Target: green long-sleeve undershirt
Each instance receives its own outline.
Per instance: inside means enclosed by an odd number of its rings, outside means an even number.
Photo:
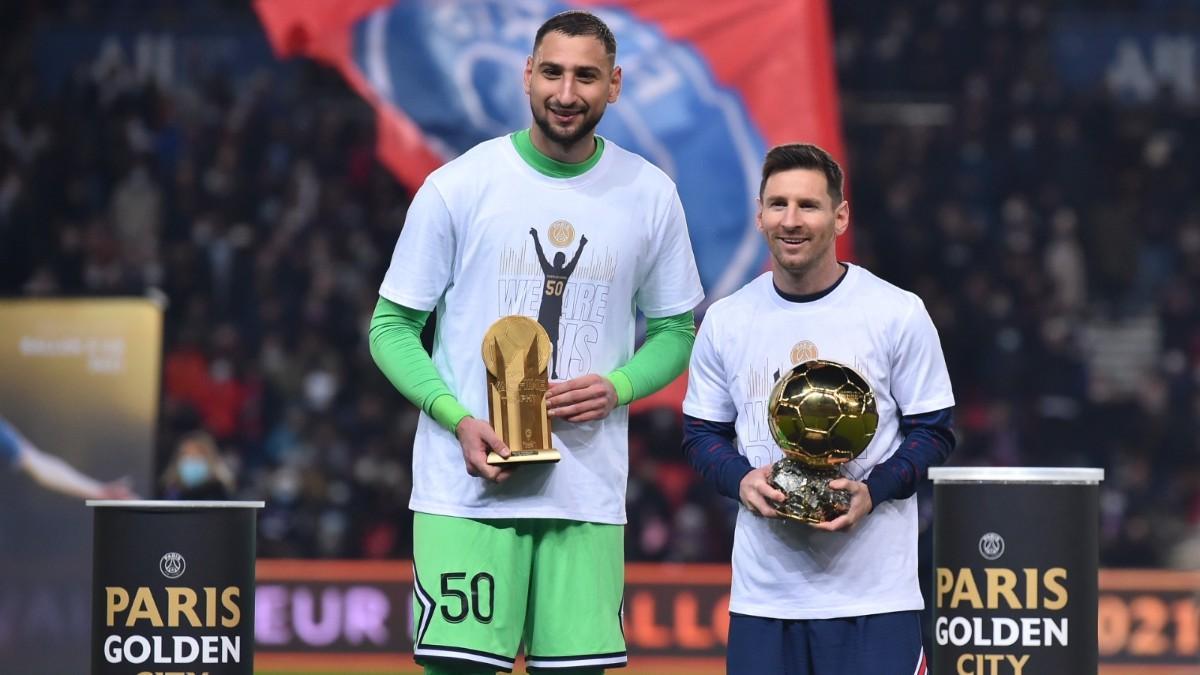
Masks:
[[[369,332],[370,350],[373,358],[384,374],[401,393],[445,428],[453,432],[461,420],[470,414],[448,388],[422,344],[420,337],[430,312],[405,307],[381,297],[371,321]],[[689,311],[674,316],[647,319],[646,339],[627,364],[606,375],[616,391],[619,405],[624,405],[653,393],[670,383],[686,368],[695,336],[694,315]]]

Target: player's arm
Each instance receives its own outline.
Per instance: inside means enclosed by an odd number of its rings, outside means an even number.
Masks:
[[[544,253],[536,228],[531,227],[529,232],[534,242],[536,255],[538,256],[539,262],[544,272],[547,272],[551,266]],[[579,249],[582,250],[582,245]]]
[[[421,342],[420,336],[431,312],[450,284],[456,243],[452,218],[441,193],[433,182],[427,181],[414,195],[380,290],[380,296],[369,327],[369,344],[372,357],[385,375],[406,398],[452,433],[468,413],[452,394],[437,370]]]
[[[22,468],[42,487],[70,496],[86,499],[129,499],[135,496],[129,486],[123,481],[105,483],[94,479],[84,474],[60,458],[41,451],[30,445],[21,453],[19,461]]]
[[[902,442],[893,455],[873,468],[872,472],[862,483],[843,478],[829,482],[832,488],[849,490],[851,494],[850,512],[829,522],[815,525],[818,529],[840,530],[847,528],[870,513],[882,502],[893,499],[904,499],[914,494],[920,481],[926,477],[930,467],[943,464],[957,443],[952,430],[952,407],[931,412],[902,416],[900,422]]]
[[[932,412],[902,416],[900,423],[902,438],[901,444],[892,456],[875,467],[865,481],[871,500],[872,510],[885,501],[893,499],[904,499],[914,494],[920,481],[927,477],[929,467],[941,465],[946,461],[956,444],[956,438],[953,432],[953,408],[946,408]]]
[[[130,499],[136,496],[124,481],[105,483],[87,476],[60,458],[41,451],[4,420],[0,418],[0,445],[3,449],[0,454],[16,458],[14,463],[42,487],[70,496],[86,499]]]
[[[429,311],[422,311],[403,306],[380,297],[369,327],[370,352],[376,364],[398,391],[452,434],[459,424],[469,413],[448,388],[421,342],[421,333],[430,315]]]
[[[573,274],[578,262],[585,247],[588,242],[587,238],[584,234],[580,239],[580,243],[572,259],[565,269],[564,274],[569,277]]]
[[[754,469],[749,461],[736,447],[736,405],[732,399],[724,362],[712,336],[720,317],[711,312],[701,328],[690,358],[688,387],[683,404],[684,420],[682,449],[689,464],[722,495],[739,501],[740,482]]]
[[[736,447],[736,426],[737,407],[730,394],[724,361],[714,339],[720,319],[715,313],[710,313],[702,326],[690,358],[688,388],[683,405],[684,419],[682,448],[686,459],[704,480],[724,496],[740,501],[740,484],[753,469],[749,461]]]
[[[755,469],[744,455],[738,452],[735,443],[736,435],[734,422],[719,422],[695,417],[684,414],[683,449],[688,462],[719,494],[735,500],[755,514],[767,517],[778,517],[778,512],[771,502],[782,502],[787,496],[769,483],[770,465]]]
[[[0,462],[6,465],[11,465],[19,468],[24,439],[4,418],[0,417]]]
[[[683,404],[684,421],[683,436],[683,450],[688,463],[722,495],[734,499],[753,513],[768,517],[778,516],[770,501],[782,501],[785,496],[768,483],[770,465],[755,469],[736,446],[737,405],[730,394],[730,378],[721,350],[716,346],[721,342],[715,336],[723,319],[712,311],[701,327],[690,358],[688,388]]]
[[[657,391],[671,382],[686,368],[695,336],[693,309],[704,297],[692,250],[682,203],[673,190],[655,222],[654,250],[647,256],[649,264],[646,276],[634,297],[635,302],[647,316],[647,335],[643,344],[626,363],[604,377],[592,374],[555,384],[547,391],[547,399],[553,414],[568,421],[579,422],[605,418],[617,405],[623,405]]]
[[[851,494],[850,512],[830,522],[816,525],[819,529],[838,530],[847,528],[868,515],[883,501],[910,497],[930,467],[944,462],[955,446],[952,422],[953,395],[937,331],[922,302],[912,295],[909,310],[897,327],[892,353],[892,396],[901,412],[901,443],[893,455],[873,468],[871,475],[863,482],[840,479],[829,482],[832,488],[849,490]],[[904,410],[916,411],[904,416]]]
[[[421,333],[431,313],[403,306],[381,297],[378,302],[369,329],[370,352],[376,364],[398,391],[460,440],[469,473],[497,481],[506,471],[486,464],[486,453],[489,448],[506,457],[509,451],[486,422],[474,419],[448,388],[421,342]]]
[[[380,288],[380,299],[371,323],[370,344],[373,358],[391,382],[410,400],[444,427],[454,432],[462,448],[467,473],[493,480],[501,480],[507,473],[485,464],[488,448],[506,456],[508,451],[487,422],[471,417],[451,393],[420,343],[420,332],[431,312],[452,282],[458,237],[453,217],[437,184],[431,178],[418,190],[411,203],[388,269]]]
[[[659,318],[646,318],[646,339],[627,364],[609,373],[607,377],[616,390],[618,405],[625,405],[655,393],[676,379],[686,369],[695,339],[695,319],[692,310],[677,315]]]
[[[688,462],[706,482],[713,486],[719,494],[738,501],[741,481],[754,469],[748,459],[737,450],[735,443],[736,435],[734,422],[721,422],[704,419],[685,414],[683,432],[683,451]]]
[[[605,418],[617,405],[625,405],[658,391],[678,377],[686,369],[695,337],[694,313],[690,310],[673,316],[647,319],[647,328],[644,342],[627,363],[605,376],[591,374],[554,384],[547,390],[547,401],[550,414],[570,422],[581,422]]]
[[[937,330],[923,304],[917,296],[911,296],[910,308],[900,325],[893,351],[892,395],[901,412],[900,427],[902,438],[900,445],[892,456],[875,467],[866,481],[873,507],[889,499],[902,499],[913,495],[919,482],[925,478],[930,467],[944,463],[957,443],[952,429],[954,399]]]

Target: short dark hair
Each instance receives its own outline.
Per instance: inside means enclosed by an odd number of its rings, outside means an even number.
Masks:
[[[617,46],[615,36],[607,25],[595,15],[589,12],[578,10],[570,10],[559,13],[547,20],[537,31],[533,46],[533,52],[536,52],[546,34],[556,32],[572,37],[587,36],[594,37],[602,43],[608,56],[615,60]]]
[[[793,143],[774,147],[767,154],[763,165],[759,196],[761,200],[768,179],[772,174],[794,169],[808,169],[822,172],[827,180],[828,192],[835,208],[843,201],[843,183],[844,177],[842,169],[829,153],[820,147],[812,144]]]

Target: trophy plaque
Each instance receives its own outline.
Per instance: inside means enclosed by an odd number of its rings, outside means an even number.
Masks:
[[[551,430],[545,397],[548,386],[548,368],[552,350],[547,332],[537,321],[523,316],[507,316],[496,321],[485,334],[482,345],[482,354],[487,373],[487,388],[490,423],[511,452],[507,459],[494,452],[488,452],[487,463],[493,465],[558,462],[562,455],[552,447]]]
[[[849,511],[849,491],[828,488],[829,481],[841,477],[839,465],[854,459],[866,448],[874,436],[878,423],[875,397],[867,381],[850,367],[830,361],[810,360],[797,365],[775,382],[768,404],[768,423],[774,439],[786,457],[773,465],[769,482],[787,495],[784,501],[773,505],[782,516],[802,522],[817,523],[832,520]]]

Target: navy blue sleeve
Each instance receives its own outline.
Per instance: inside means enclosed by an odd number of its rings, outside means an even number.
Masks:
[[[915,415],[902,416],[900,423],[902,439],[900,446],[892,456],[875,467],[865,482],[874,507],[890,499],[903,499],[913,495],[919,482],[925,478],[930,467],[944,463],[957,443],[953,431],[953,408],[946,409]]]
[[[709,484],[714,486],[720,494],[738,501],[740,482],[753,468],[745,456],[739,453],[734,443],[736,434],[734,422],[715,422],[694,417],[684,414],[683,449],[688,462]]]
[[[20,438],[15,430],[4,418],[0,417],[0,466],[5,465],[12,465],[17,463],[20,453]]]

